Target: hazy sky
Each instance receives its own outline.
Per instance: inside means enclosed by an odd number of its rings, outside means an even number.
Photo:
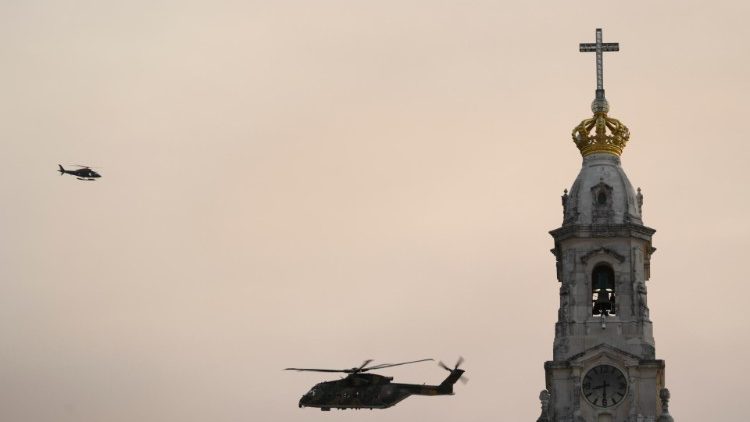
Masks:
[[[605,42],[620,42],[621,52],[605,55],[605,85],[613,117],[621,119],[633,132],[622,163],[633,184],[644,189],[644,223],[656,229],[649,295],[658,358],[665,359],[672,414],[681,422],[745,419],[750,347],[747,264],[750,247],[747,104],[750,92],[750,5],[745,1],[327,1],[6,1],[0,2],[0,119],[2,164],[0,222],[0,420],[45,422],[258,421],[533,421],[539,414],[538,392],[544,387],[543,361],[550,359],[559,297],[550,231],[561,224],[560,196],[579,172],[581,159],[569,136],[572,128],[589,114],[595,86],[594,55],[578,53],[578,42],[594,42],[594,28],[603,27]],[[451,363],[463,354],[469,385],[457,385],[454,397],[413,397],[387,411],[329,412],[297,408],[297,399],[314,383],[337,375],[281,371],[288,366],[346,368],[367,359],[388,362],[434,357]],[[431,362],[381,371],[403,382],[440,382],[447,374]],[[104,179],[86,183],[56,173],[57,163],[98,165]]]

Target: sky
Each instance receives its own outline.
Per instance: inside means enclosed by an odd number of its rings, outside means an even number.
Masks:
[[[672,414],[681,422],[744,419],[750,338],[745,265],[750,245],[747,115],[750,90],[749,3],[740,1],[419,1],[415,0],[145,1],[0,1],[0,193],[0,419],[6,421],[395,421],[535,420],[539,413],[538,392],[544,388],[544,361],[550,360],[559,298],[550,231],[562,223],[560,196],[579,172],[582,158],[570,139],[571,128],[589,116],[595,85],[594,55],[578,53],[578,42],[594,42],[594,28],[604,28],[604,42],[620,42],[620,52],[604,55],[604,82],[612,115],[630,127],[632,137],[621,158],[632,185],[643,188],[645,224],[656,229],[648,296],[658,358],[665,360]],[[323,412],[297,408],[297,400],[311,385],[337,375],[282,371],[287,367],[350,368],[369,358],[378,363],[433,358],[451,363],[463,355],[469,384],[458,384],[453,397],[413,397],[388,410]],[[431,362],[380,371],[400,382],[439,383],[447,374]],[[56,173],[58,164],[96,166],[103,179],[84,183]]]

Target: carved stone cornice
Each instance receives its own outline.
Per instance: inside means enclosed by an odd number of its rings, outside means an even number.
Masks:
[[[622,356],[627,358],[634,362],[637,362],[638,366],[658,369],[662,369],[666,366],[664,360],[650,358],[645,358],[623,350],[605,343],[602,343],[585,351],[561,360],[546,361],[544,365],[545,369],[564,369],[579,366],[582,361],[589,360],[602,353],[614,354]]]
[[[656,230],[642,225],[631,223],[624,224],[584,225],[567,225],[549,232],[557,242],[570,238],[591,238],[614,237],[633,237],[645,240],[650,242],[652,237]]]

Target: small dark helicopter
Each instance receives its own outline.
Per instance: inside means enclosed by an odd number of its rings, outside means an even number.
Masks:
[[[465,382],[462,376],[465,371],[458,368],[463,361],[460,357],[453,370],[439,361],[440,366],[451,373],[440,385],[410,384],[392,383],[393,377],[388,377],[375,374],[366,374],[367,371],[426,361],[434,359],[427,359],[391,364],[382,364],[366,367],[373,360],[366,360],[360,367],[339,370],[329,369],[286,368],[286,370],[348,373],[346,377],[339,380],[322,382],[310,389],[299,401],[299,407],[316,407],[328,412],[331,408],[344,409],[383,409],[393,406],[411,395],[453,395],[453,385],[460,379]]]
[[[76,177],[79,180],[94,181],[102,176],[87,166],[76,166],[81,168],[74,170],[65,170],[62,165],[59,164],[59,171],[61,175],[66,174],[70,174]]]

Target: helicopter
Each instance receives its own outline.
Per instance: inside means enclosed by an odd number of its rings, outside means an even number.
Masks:
[[[450,368],[440,361],[439,366],[450,372],[447,378],[439,385],[392,383],[393,378],[364,372],[396,366],[434,360],[435,359],[424,359],[393,364],[381,364],[367,367],[373,360],[365,360],[359,367],[338,370],[332,369],[287,368],[284,370],[326,372],[339,372],[349,374],[340,380],[322,382],[317,384],[299,399],[299,407],[314,407],[319,408],[323,411],[329,411],[333,408],[342,409],[384,409],[395,405],[411,395],[453,395],[453,386],[459,379],[466,382],[463,376],[464,370],[459,368],[464,358],[459,358],[454,368]]]
[[[65,170],[62,165],[58,164],[59,168],[60,175],[67,174],[75,175],[78,180],[95,181],[96,179],[101,177],[101,175],[87,166],[82,166],[78,165],[76,166],[81,168],[74,170]]]

